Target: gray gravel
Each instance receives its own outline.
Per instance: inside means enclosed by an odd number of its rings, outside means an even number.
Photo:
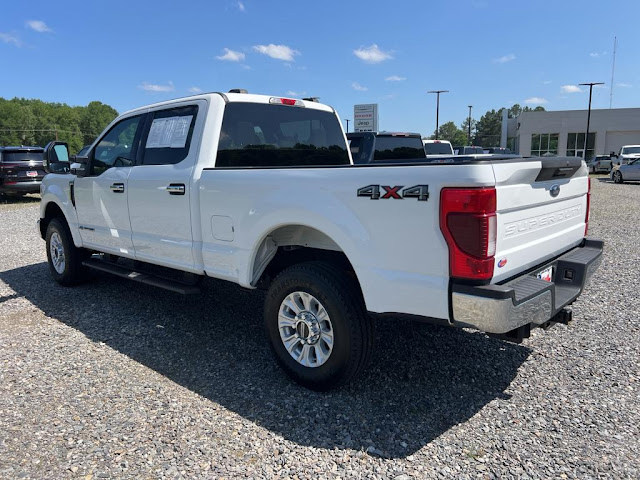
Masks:
[[[591,234],[606,239],[606,254],[598,275],[575,305],[573,324],[537,331],[521,345],[508,344],[473,332],[395,322],[379,323],[374,363],[358,383],[326,395],[307,391],[290,382],[273,362],[261,326],[262,295],[223,282],[207,281],[204,295],[187,298],[102,275],[90,283],[70,290],[57,286],[49,277],[43,242],[35,235],[36,203],[0,203],[0,478],[567,478],[640,478],[640,329],[639,324],[640,184],[617,185],[593,179]]]

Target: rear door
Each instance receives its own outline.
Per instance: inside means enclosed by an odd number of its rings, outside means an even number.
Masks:
[[[564,252],[569,248],[579,245],[584,238],[588,187],[588,175],[582,161],[575,159],[552,157],[536,160],[507,162],[495,161],[493,167],[496,180],[497,210],[497,238],[494,274],[494,281],[500,281],[535,266]]]
[[[194,132],[201,132],[201,126],[196,130],[196,123],[201,124],[206,111],[206,101],[200,101],[163,107],[150,112],[142,139],[138,164],[132,168],[129,178],[129,213],[132,231],[132,237],[137,259],[160,265],[188,270],[194,266],[191,206],[192,190],[192,176],[198,153],[199,137]]]

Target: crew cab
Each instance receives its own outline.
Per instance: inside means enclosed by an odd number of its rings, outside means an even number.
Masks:
[[[589,180],[585,163],[579,158],[502,159],[462,157],[450,165],[399,159],[354,165],[339,117],[331,107],[311,101],[235,92],[210,93],[154,104],[124,113],[112,122],[90,147],[86,157],[67,158],[66,146],[57,141],[47,146],[44,157],[49,172],[42,184],[39,230],[46,247],[51,276],[63,286],[84,282],[88,268],[187,294],[199,292],[198,280],[208,276],[231,281],[249,289],[265,289],[264,322],[276,360],[294,380],[312,389],[325,390],[352,380],[364,368],[373,349],[373,319],[397,316],[457,327],[469,327],[519,341],[527,337],[531,328],[570,318],[567,308],[579,295],[601,260],[603,243],[586,237],[589,211]],[[419,137],[416,149],[424,151]]]
[[[41,182],[45,174],[42,158],[43,150],[41,147],[24,146],[8,146],[6,147],[0,147],[0,194],[15,196],[20,196],[31,193],[39,193]]]

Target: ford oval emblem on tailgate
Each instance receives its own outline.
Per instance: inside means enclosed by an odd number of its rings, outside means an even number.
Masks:
[[[558,184],[554,184],[550,189],[550,193],[552,197],[556,197],[559,195],[560,191],[560,187]]]

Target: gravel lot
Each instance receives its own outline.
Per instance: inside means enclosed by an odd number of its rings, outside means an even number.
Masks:
[[[58,286],[49,277],[43,241],[36,235],[37,203],[30,201],[0,205],[0,478],[399,478],[640,478],[640,311],[638,266],[640,262],[640,184],[616,185],[594,176],[590,233],[606,240],[606,253],[598,275],[575,305],[573,324],[537,331],[520,345],[505,343],[479,333],[398,322],[378,323],[376,355],[364,378],[348,388],[326,394],[310,392],[291,383],[273,362],[261,326],[262,295],[223,282],[207,281],[204,295],[187,298],[103,275],[88,284],[70,290]]]

